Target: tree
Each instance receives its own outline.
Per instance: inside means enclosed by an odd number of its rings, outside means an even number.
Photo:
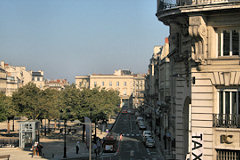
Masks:
[[[13,93],[12,98],[13,103],[17,108],[19,111],[21,115],[25,116],[29,119],[38,119],[44,112],[43,105],[41,104],[42,102],[41,90],[40,89],[36,87],[36,85],[30,82],[26,85],[18,89],[18,91]]]
[[[65,120],[73,120],[79,118],[77,117],[76,108],[80,108],[80,90],[75,87],[76,86],[72,84],[72,85],[66,87],[61,93],[61,108],[60,106],[61,114],[61,118]]]
[[[56,118],[57,120],[60,116],[60,104],[61,106],[59,99],[60,101],[60,91],[55,90],[53,89],[49,89],[48,87],[48,89],[41,91],[41,107],[43,111],[43,115],[42,113],[41,118],[49,119],[48,120],[48,130],[50,127],[50,120],[53,119],[55,120],[55,123],[54,128],[56,128]],[[45,130],[45,136],[46,134],[46,128]]]
[[[6,107],[7,109],[6,96],[4,94],[0,93],[0,122],[7,120],[7,110]]]
[[[10,131],[10,120],[12,119],[14,120],[15,115],[16,117],[17,111],[15,107],[12,103],[12,101],[11,97],[5,96],[4,94],[0,94],[0,118],[1,116],[0,121],[8,120],[7,121],[8,125],[7,126],[7,132],[9,135]]]

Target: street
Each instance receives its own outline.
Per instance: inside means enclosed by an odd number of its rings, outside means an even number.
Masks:
[[[142,132],[143,131],[139,130],[137,123],[136,125],[136,118],[134,114],[126,113],[121,113],[115,125],[111,131],[118,134],[122,133],[123,137],[119,144],[119,149],[118,151],[112,159],[125,160],[159,160],[161,159],[159,154],[156,148],[146,148],[142,141]],[[105,153],[106,158],[107,160],[107,156]]]

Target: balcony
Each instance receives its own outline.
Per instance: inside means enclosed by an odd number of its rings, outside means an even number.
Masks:
[[[168,9],[184,6],[196,6],[200,5],[217,4],[222,4],[231,3],[240,2],[240,0],[157,0],[157,11],[162,11]]]
[[[240,115],[238,114],[213,114],[213,127],[220,128],[240,128]]]

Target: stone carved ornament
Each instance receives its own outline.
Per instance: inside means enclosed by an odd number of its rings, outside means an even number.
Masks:
[[[192,59],[203,64],[206,63],[207,56],[206,55],[207,49],[206,45],[207,43],[207,29],[206,24],[202,16],[195,16],[193,17],[189,17],[189,34],[192,38]]]

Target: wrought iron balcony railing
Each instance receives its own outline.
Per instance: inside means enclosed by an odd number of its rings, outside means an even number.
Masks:
[[[213,127],[222,128],[240,128],[240,115],[238,114],[213,114]]]
[[[240,2],[240,0],[157,0],[158,3],[157,4],[158,6],[157,11],[160,11],[172,8],[179,6],[192,5],[201,5],[216,4],[227,3]]]

